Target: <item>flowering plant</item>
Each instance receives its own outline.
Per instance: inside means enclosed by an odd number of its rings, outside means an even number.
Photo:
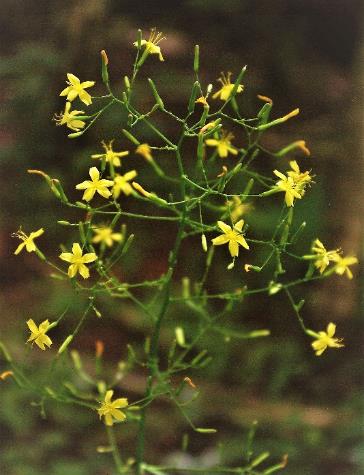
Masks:
[[[334,337],[336,325],[328,321],[327,331],[314,331],[306,325],[301,313],[304,302],[295,300],[292,290],[301,285],[337,274],[353,278],[350,266],[357,263],[356,256],[343,256],[340,249],[328,251],[318,237],[313,243],[309,254],[300,255],[295,252],[295,244],[303,234],[305,223],[296,224],[294,214],[314,183],[311,172],[305,164],[310,152],[304,140],[298,140],[277,151],[267,150],[261,143],[262,133],[273,127],[278,127],[299,114],[298,107],[282,117],[273,118],[273,100],[259,94],[256,116],[246,118],[240,103],[246,92],[243,83],[247,67],[243,67],[232,83],[232,73],[223,74],[219,80],[221,87],[214,94],[212,85],[202,86],[199,74],[199,46],[195,47],[193,64],[194,80],[185,114],[180,116],[169,110],[152,79],[147,81],[154,100],[151,110],[140,112],[135,99],[135,86],[143,65],[150,55],[166,63],[161,47],[162,35],[153,30],[148,40],[143,39],[141,30],[135,43],[136,55],[131,74],[124,77],[124,90],[119,95],[109,80],[109,60],[105,51],[101,51],[101,76],[105,95],[91,96],[97,81],[81,81],[75,74],[67,73],[67,87],[59,93],[66,98],[64,112],[55,117],[57,125],[69,128],[68,138],[78,139],[115,105],[126,115],[121,134],[130,146],[114,147],[114,139],[100,141],[105,152],[91,154],[92,165],[85,163],[90,178],[73,185],[83,193],[79,201],[72,202],[59,180],[40,170],[29,170],[30,174],[40,175],[63,206],[79,212],[79,222],[58,221],[58,225],[68,227],[72,234],[72,253],[61,243],[60,262],[53,263],[39,248],[48,233],[43,228],[26,234],[20,229],[15,236],[22,241],[13,253],[19,255],[24,247],[56,272],[57,278],[68,282],[76,295],[87,295],[88,300],[73,331],[62,341],[56,334],[68,314],[68,308],[50,324],[48,318],[38,324],[32,318],[26,321],[31,333],[28,342],[54,354],[56,363],[69,352],[75,374],[87,383],[87,394],[68,385],[62,392],[45,385],[37,389],[42,406],[47,399],[78,405],[99,415],[105,426],[117,473],[162,474],[179,472],[180,468],[152,465],[144,458],[148,409],[157,398],[164,397],[177,407],[191,429],[200,434],[214,434],[216,428],[197,426],[184,407],[193,403],[199,392],[191,374],[208,366],[212,359],[200,344],[204,335],[215,332],[227,341],[232,338],[256,339],[270,336],[269,328],[244,330],[238,326],[232,329],[226,318],[237,312],[243,300],[259,294],[273,295],[283,293],[316,355],[320,356],[329,348],[342,348],[341,339]],[[101,296],[115,301],[128,300],[144,313],[148,320],[143,351],[136,353],[131,342],[128,346],[127,363],[110,380],[98,373],[94,376],[86,374],[74,345],[85,321],[93,314],[104,319],[99,309]],[[155,279],[129,281],[119,277],[118,270],[134,244],[134,237],[120,221],[124,219],[166,223],[173,240],[164,271]],[[286,460],[267,466],[267,453],[253,456],[250,449],[245,461],[237,468],[218,466],[213,471],[221,473],[271,474],[285,467]],[[265,200],[277,200],[281,207],[280,217],[272,233],[263,237],[255,237],[254,210],[264,206]],[[196,241],[200,242],[194,253],[199,255],[200,278],[191,284],[191,277],[185,274],[181,284],[177,277],[180,252]],[[143,397],[135,400],[121,390],[123,377],[139,369],[147,370]],[[127,424],[136,424],[136,453],[121,456],[114,430],[118,423],[121,434]],[[240,287],[210,291],[208,283],[214,266],[229,277],[229,271],[242,281]],[[273,158],[281,169],[287,169],[286,158],[297,152],[301,155],[303,172],[297,160],[290,160],[288,172],[273,169],[268,176],[256,171],[254,164],[262,154]],[[182,305],[197,315],[198,322],[193,332],[187,334],[183,317],[173,326],[168,320],[168,311]],[[27,386],[29,380],[2,342],[0,348],[10,368],[0,378],[12,376],[20,386]],[[143,179],[143,167],[149,168],[163,185],[162,192],[149,191],[150,184]],[[178,130],[177,135],[169,137],[158,125],[158,112],[171,120]],[[289,259],[302,264],[307,268],[302,276],[285,277]],[[262,284],[255,285],[250,274],[271,272]],[[168,346],[166,357],[162,359],[161,336],[164,329],[167,333]],[[97,341],[95,358],[99,364],[104,355],[104,344]],[[194,396],[187,403],[181,395],[186,386],[193,390]],[[73,103],[80,100],[91,112],[73,109]],[[136,154],[144,159],[143,166],[129,165]],[[165,169],[160,158],[167,154],[174,163]],[[124,210],[129,203],[144,207],[146,211]],[[254,255],[255,248],[262,248],[265,255],[262,260]],[[149,133],[148,144],[140,131],[141,124]],[[194,147],[195,157],[185,152],[185,146]],[[223,302],[218,312],[214,307],[214,302]],[[219,261],[228,259],[221,271]],[[149,231],[156,238],[156,226]]]

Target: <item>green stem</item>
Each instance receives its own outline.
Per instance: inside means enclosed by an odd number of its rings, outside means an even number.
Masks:
[[[113,426],[106,426],[106,429],[109,443],[112,449],[112,453],[115,465],[117,469],[118,473],[122,473],[123,467],[122,459],[121,458],[117,444]]]

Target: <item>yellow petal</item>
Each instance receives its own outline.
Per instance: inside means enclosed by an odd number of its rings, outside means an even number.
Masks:
[[[20,243],[16,250],[14,252],[15,255],[18,255],[25,246],[26,244],[27,243],[23,242],[21,243]]]
[[[85,279],[89,278],[89,270],[85,265],[81,263],[78,267],[78,270],[81,276]]]
[[[28,327],[32,333],[36,333],[38,332],[38,328],[35,323],[33,319],[29,319],[26,323],[27,323]]]
[[[236,224],[235,222],[234,228],[240,232],[241,232],[244,224],[244,220],[242,219],[243,220],[239,220]]]
[[[330,322],[327,327],[327,335],[332,338],[335,333],[336,329],[336,325],[334,323]]]
[[[237,257],[239,253],[239,246],[237,242],[235,241],[230,240],[229,243],[228,248],[229,246],[229,251],[232,257]]]
[[[105,187],[98,187],[97,190],[98,193],[103,197],[107,199],[108,198],[111,196],[111,193],[109,189]]]
[[[249,250],[249,246],[246,241],[244,237],[241,235],[236,237],[236,240],[238,243],[239,244],[246,249]]]
[[[68,269],[68,276],[71,278],[75,277],[75,276],[77,273],[78,269],[78,265],[76,264],[71,264]]]
[[[228,225],[225,223],[221,221],[218,221],[217,223],[220,228],[224,233],[228,233],[232,231],[232,228]]]
[[[59,258],[67,262],[72,262],[74,257],[75,256],[71,253],[61,253],[59,256]]]
[[[114,408],[123,408],[128,406],[128,399],[126,398],[119,398],[112,402]]]
[[[124,421],[126,419],[126,415],[121,411],[119,409],[115,409],[112,411],[112,415],[116,420],[120,421]]]
[[[91,201],[94,196],[96,189],[94,188],[88,188],[84,193],[82,199],[86,201]]]
[[[105,424],[108,426],[112,426],[113,424],[113,419],[111,415],[112,414],[106,414],[105,417]]]
[[[34,239],[40,236],[44,233],[44,229],[42,228],[40,228],[40,229],[34,232],[31,232],[29,237],[31,238],[29,239]]]
[[[93,182],[98,181],[100,177],[100,175],[99,170],[95,167],[91,167],[89,170],[89,174]]]
[[[82,255],[82,251],[81,247],[79,243],[73,243],[72,250],[73,255],[76,257],[81,257]]]
[[[229,242],[229,238],[224,234],[212,239],[213,246],[214,245],[221,245],[225,244]]]
[[[82,262],[85,263],[90,263],[96,260],[97,258],[96,254],[94,253],[86,253],[82,258]]]
[[[105,395],[104,401],[106,402],[104,403],[110,403],[114,392],[113,390],[108,390]]]

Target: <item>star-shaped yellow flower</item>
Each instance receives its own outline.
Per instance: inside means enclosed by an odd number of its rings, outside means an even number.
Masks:
[[[151,31],[150,36],[148,40],[142,39],[141,42],[141,46],[145,46],[145,51],[149,53],[150,54],[157,54],[159,55],[159,59],[160,61],[164,61],[159,44],[161,41],[165,39],[165,38],[161,32],[157,32],[155,28],[154,27]],[[134,46],[138,47],[138,42],[134,42]]]
[[[116,175],[114,179],[113,195],[116,200],[119,196],[121,192],[128,196],[129,195],[133,192],[133,188],[132,187],[129,183],[129,181],[133,180],[137,175],[137,174],[136,170],[132,170],[122,175]]]
[[[68,270],[68,276],[71,278],[75,277],[78,272],[84,279],[89,278],[89,270],[85,264],[93,262],[97,259],[96,253],[87,253],[83,255],[83,252],[79,243],[73,243],[72,249],[72,253],[65,252],[60,254],[60,259],[70,263]]]
[[[123,237],[121,233],[114,233],[111,227],[107,226],[97,226],[99,227],[94,227],[93,230],[95,234],[94,239],[93,237],[92,242],[96,244],[100,243],[104,243],[109,247],[113,246],[113,241],[118,242],[122,241]]]
[[[79,79],[74,75],[70,73],[67,73],[68,82],[66,81],[68,85],[60,94],[60,96],[67,96],[67,101],[72,102],[78,95],[83,104],[89,105],[93,102],[89,93],[85,91],[85,89],[94,86],[95,82],[93,81],[86,81],[81,83]]]
[[[281,179],[276,183],[275,187],[280,191],[285,191],[285,201],[287,206],[290,207],[294,205],[294,199],[301,199],[304,195],[305,191],[305,187],[312,181],[312,177],[310,176],[309,171],[301,172],[299,167],[296,161],[290,161],[291,170],[287,171],[287,176],[277,170],[274,170],[273,173]]]
[[[95,167],[89,168],[89,173],[91,180],[87,180],[77,185],[76,188],[78,190],[85,190],[82,198],[86,201],[91,201],[94,196],[96,192],[105,198],[109,198],[111,195],[111,191],[107,189],[115,184],[113,181],[105,179],[100,179],[100,171]]]
[[[333,259],[335,262],[335,273],[339,275],[343,275],[345,273],[348,278],[351,279],[353,278],[353,274],[349,268],[350,265],[353,265],[358,263],[358,259],[354,256],[349,256],[343,257],[338,254],[336,255],[335,255]]]
[[[301,195],[303,197],[304,193],[306,185],[312,181],[312,178],[309,171],[301,172],[301,171],[297,162],[297,161],[294,160],[289,162],[291,168],[292,169],[287,172],[287,175],[293,179],[297,186],[297,188]]]
[[[317,356],[319,356],[329,347],[334,347],[338,348],[345,346],[341,343],[342,339],[334,338],[334,336],[336,329],[336,325],[332,322],[328,324],[326,332],[322,331],[318,332],[316,340],[311,344]]]
[[[205,141],[206,145],[211,146],[213,146],[217,148],[218,155],[222,158],[226,158],[227,157],[229,153],[233,155],[237,155],[238,154],[238,150],[231,144],[231,141],[234,137],[232,133],[230,133],[224,132],[219,139],[208,139]]]
[[[288,207],[294,206],[294,200],[303,198],[297,189],[297,185],[294,181],[292,177],[286,176],[282,173],[277,170],[274,170],[273,173],[281,179],[276,183],[276,187],[281,191],[285,191],[285,202]]]
[[[219,98],[223,101],[227,101],[229,98],[234,87],[234,83],[230,81],[232,73],[230,72],[229,72],[225,75],[222,71],[221,76],[218,80],[222,85],[222,87],[214,94],[212,95],[213,99]],[[244,91],[244,87],[243,85],[239,85],[237,89],[236,93],[240,93]]]
[[[314,265],[320,271],[321,275],[328,266],[330,262],[335,261],[339,257],[340,257],[338,253],[339,249],[327,251],[322,242],[317,238],[312,245],[312,250],[315,254],[315,261]]]
[[[81,114],[84,114],[84,111],[76,110],[71,110],[71,103],[66,101],[65,109],[64,113],[58,115],[56,114],[54,119],[57,125],[67,125],[68,128],[77,132],[81,130],[85,126],[85,122],[77,117]]]
[[[91,158],[96,159],[104,160],[107,162],[111,163],[115,166],[119,167],[121,166],[121,162],[120,158],[129,155],[129,151],[122,151],[118,152],[114,151],[112,147],[113,141],[112,139],[107,145],[104,141],[101,142],[104,149],[105,149],[105,153],[103,154],[95,154],[91,155]]]
[[[99,414],[100,418],[104,417],[105,424],[108,426],[112,426],[115,421],[123,422],[126,418],[126,414],[119,409],[124,408],[128,406],[128,402],[127,398],[119,398],[112,401],[112,398],[114,391],[109,389],[106,393],[104,400],[101,405],[97,410]]]
[[[239,244],[246,249],[249,249],[249,246],[241,233],[244,224],[244,220],[240,220],[232,227],[221,221],[216,222],[224,234],[212,239],[213,245],[222,245],[228,243],[229,251],[232,257],[237,257],[239,253]]]
[[[151,148],[148,143],[139,144],[135,151],[135,153],[136,153],[143,156],[147,161],[149,161],[153,160],[152,154],[151,152]]]
[[[49,330],[50,324],[48,320],[43,321],[38,327],[32,319],[30,319],[26,322],[31,332],[31,334],[27,342],[32,342],[36,344],[41,350],[45,350],[45,346],[49,347],[52,345],[52,341],[46,333]]]
[[[34,232],[31,232],[29,236],[26,235],[20,228],[17,233],[13,234],[21,240],[23,241],[23,242],[19,244],[19,245],[13,254],[17,255],[21,252],[24,247],[26,248],[27,252],[32,252],[36,250],[36,246],[34,242],[34,239],[40,236],[44,233],[44,229],[42,228]]]

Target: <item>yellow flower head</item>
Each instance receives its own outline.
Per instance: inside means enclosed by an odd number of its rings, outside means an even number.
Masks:
[[[213,245],[222,245],[228,243],[229,251],[232,257],[237,257],[239,253],[239,244],[246,249],[249,249],[249,246],[246,241],[242,234],[242,229],[244,224],[244,220],[240,220],[232,227],[221,221],[217,222],[219,228],[225,233],[213,239],[212,240]]]
[[[157,32],[155,27],[151,31],[150,35],[148,40],[141,39],[141,46],[145,46],[145,51],[149,53],[150,54],[157,54],[159,55],[159,59],[160,61],[164,61],[159,44],[161,41],[165,39],[165,38],[161,32]],[[134,42],[134,46],[138,47],[138,42]]]
[[[338,253],[339,249],[327,251],[322,242],[317,238],[312,245],[312,250],[315,254],[315,261],[314,265],[320,271],[321,275],[327,267],[328,267],[329,263],[340,257]]]
[[[32,342],[36,344],[41,350],[45,350],[45,346],[49,347],[52,345],[52,341],[46,333],[49,330],[50,324],[48,320],[43,321],[38,327],[32,319],[29,319],[27,322],[28,327],[31,333],[31,334],[27,342]]]
[[[345,346],[341,343],[342,339],[334,338],[336,327],[335,323],[330,322],[327,327],[327,331],[322,331],[318,332],[316,340],[311,344],[317,356],[319,356],[329,347],[335,347],[337,348]]]
[[[113,195],[116,200],[119,196],[121,192],[125,194],[126,196],[130,195],[133,191],[132,187],[129,183],[129,181],[133,180],[137,175],[137,174],[136,170],[132,170],[122,175],[116,175],[114,179]]]
[[[68,128],[77,132],[81,130],[85,126],[85,122],[77,117],[81,114],[84,114],[84,111],[76,110],[71,111],[71,103],[66,101],[65,109],[64,113],[59,114],[54,116],[54,121],[55,119],[57,125],[67,125]]]
[[[353,265],[358,263],[358,259],[354,256],[349,256],[343,257],[337,254],[336,254],[333,259],[335,262],[335,273],[339,275],[343,275],[345,273],[348,278],[351,279],[353,278],[353,274],[349,268],[350,265]]]
[[[222,85],[222,86],[219,91],[212,95],[213,99],[219,98],[223,101],[227,101],[229,98],[234,87],[234,83],[231,83],[231,77],[232,73],[230,72],[229,72],[225,75],[222,71],[221,76],[218,80]],[[236,93],[240,93],[244,91],[244,87],[243,85],[239,85],[237,89]]]
[[[79,79],[75,75],[68,73],[67,75],[68,81],[66,81],[68,85],[60,94],[60,96],[67,96],[67,101],[71,102],[78,96],[83,103],[89,105],[93,102],[89,93],[85,91],[85,89],[94,86],[95,82],[93,81],[86,81],[81,83]]]
[[[217,148],[218,155],[222,158],[226,158],[227,157],[229,153],[234,155],[238,155],[238,150],[231,143],[231,141],[234,137],[232,133],[225,132],[224,131],[219,139],[208,139],[205,141],[206,145],[211,146],[213,146]]]
[[[275,188],[285,192],[285,201],[287,206],[290,207],[294,205],[294,199],[301,199],[305,192],[305,187],[310,183],[312,179],[308,171],[304,172],[301,172],[298,165],[296,161],[290,161],[291,170],[287,172],[287,176],[277,170],[274,170],[273,173],[281,179],[276,183]]]
[[[302,197],[297,188],[297,184],[294,181],[292,177],[288,176],[288,177],[283,174],[277,170],[274,170],[273,173],[281,179],[276,183],[276,187],[281,191],[285,191],[285,201],[287,206],[290,207],[294,205],[294,199],[301,199]]]
[[[114,241],[118,242],[122,241],[123,237],[121,233],[114,233],[111,227],[107,226],[99,226],[93,228],[95,235],[91,242],[96,243],[94,244],[102,243],[106,244],[106,246],[110,247],[112,246]]]
[[[97,410],[99,414],[100,418],[104,417],[105,424],[108,426],[112,426],[115,421],[122,422],[126,419],[126,414],[119,409],[128,407],[128,402],[127,398],[119,398],[112,401],[112,397],[114,392],[113,390],[108,390],[103,401],[100,406]]]
[[[115,152],[112,147],[113,141],[112,139],[107,145],[104,141],[101,142],[105,152],[104,154],[95,154],[91,155],[91,158],[96,159],[104,160],[107,162],[112,163],[114,167],[115,166],[119,167],[121,166],[121,162],[120,158],[129,155],[129,151],[125,151]]]
[[[78,272],[84,279],[89,278],[89,270],[85,264],[93,262],[97,259],[96,253],[87,253],[83,255],[83,252],[79,243],[73,243],[72,249],[72,253],[65,252],[60,254],[59,258],[71,264],[68,269],[68,276],[71,278],[75,277]]]
[[[95,167],[89,168],[89,173],[91,180],[87,180],[77,185],[76,188],[78,190],[85,190],[82,198],[86,201],[91,201],[94,196],[96,192],[105,198],[110,198],[111,194],[110,190],[107,189],[115,184],[112,180],[100,179],[100,171]]]
[[[138,146],[134,152],[142,156],[148,161],[152,161],[153,159],[151,151],[151,147],[146,143],[145,143],[138,145]]]
[[[20,228],[17,233],[14,233],[13,236],[17,237],[21,240],[24,241],[19,244],[19,245],[13,254],[17,255],[21,252],[24,247],[26,248],[27,252],[32,252],[36,250],[37,248],[34,242],[34,239],[40,236],[44,233],[44,229],[42,228],[34,232],[31,232],[29,236],[26,235]]]
[[[312,178],[309,171],[303,172],[301,172],[299,166],[295,160],[289,162],[290,166],[291,166],[291,170],[287,172],[287,175],[291,177],[296,184],[298,188],[300,193],[303,197],[305,186],[312,181]]]

